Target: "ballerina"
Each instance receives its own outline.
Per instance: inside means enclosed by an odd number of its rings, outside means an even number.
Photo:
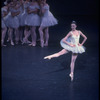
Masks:
[[[49,10],[49,6],[46,2],[46,0],[40,0],[40,10],[41,20],[41,24],[39,28],[40,38],[41,43],[41,47],[48,46],[49,36],[49,27],[52,26],[53,26],[59,23],[57,21],[56,19],[53,15]],[[43,33],[43,31],[44,31],[44,32]]]
[[[36,0],[32,0],[32,1],[29,5],[27,9],[28,9],[28,14],[26,18],[25,23],[27,26],[30,26],[31,33],[32,43],[28,45],[32,46],[36,46],[36,27],[39,26],[40,26],[40,18],[38,14],[39,6],[37,1]]]
[[[30,0],[27,0],[23,2],[24,13],[23,11],[21,22],[23,27],[24,25],[25,29],[24,32],[23,43],[21,44],[27,43],[31,43],[28,39],[28,38],[30,35],[30,27],[26,25],[25,24],[26,16],[27,18],[28,14],[27,10],[29,6],[30,2]]]
[[[24,9],[23,5],[24,1],[22,0],[21,0],[17,1],[18,6],[17,7],[17,8],[20,12],[21,13],[17,16],[19,21],[19,26],[18,31],[19,29],[19,39],[22,44],[23,40],[22,38],[23,36],[23,31],[24,27],[22,22],[23,18],[22,13],[23,15]]]
[[[56,57],[58,57],[67,53],[70,51],[72,52],[71,64],[70,65],[71,71],[69,75],[71,77],[71,81],[73,81],[74,76],[74,72],[75,62],[79,52],[79,54],[80,54],[84,52],[85,52],[85,47],[83,45],[87,39],[87,38],[80,30],[76,30],[76,28],[77,26],[75,21],[72,21],[71,25],[71,29],[72,29],[60,42],[61,46],[65,49],[63,49],[59,52],[48,56],[44,57],[44,59],[50,59]],[[82,43],[79,43],[80,36],[82,36],[84,39]]]
[[[18,8],[18,5],[17,0],[13,0],[11,6],[9,8],[9,12],[10,10],[11,14],[9,18],[9,22],[8,20],[9,24],[10,28],[9,26],[10,30],[10,34],[9,32],[10,36],[11,45],[14,45],[13,38],[13,30],[15,30],[14,34],[15,32],[15,40],[16,44],[18,44],[19,38],[19,30],[18,32],[19,24],[19,20],[17,16],[21,13],[20,12]]]
[[[7,30],[8,25],[7,21],[9,16],[9,5],[10,1],[6,1],[5,0],[4,5],[1,9],[2,15],[1,21],[2,19],[2,31],[1,44],[2,46],[6,46],[4,43],[5,38]]]

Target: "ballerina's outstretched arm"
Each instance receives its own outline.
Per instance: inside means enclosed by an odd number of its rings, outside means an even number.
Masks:
[[[65,49],[64,49],[59,52],[48,56],[44,57],[44,59],[50,59],[56,57],[58,57],[67,53],[69,52]]]

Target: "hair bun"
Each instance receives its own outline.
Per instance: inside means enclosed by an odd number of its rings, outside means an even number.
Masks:
[[[73,20],[71,24],[76,24],[77,26],[76,21]]]
[[[77,21],[73,21],[71,22],[75,22]]]

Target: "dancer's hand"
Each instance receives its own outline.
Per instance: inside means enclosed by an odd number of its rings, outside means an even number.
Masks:
[[[77,45],[71,44],[70,45],[71,47],[75,47]]]
[[[82,44],[78,43],[78,46],[82,46]]]

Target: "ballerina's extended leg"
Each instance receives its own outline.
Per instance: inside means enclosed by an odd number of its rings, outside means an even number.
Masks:
[[[67,53],[68,53],[68,51],[64,49],[59,52],[48,56],[44,57],[44,59],[50,59],[56,57],[58,57]]]

